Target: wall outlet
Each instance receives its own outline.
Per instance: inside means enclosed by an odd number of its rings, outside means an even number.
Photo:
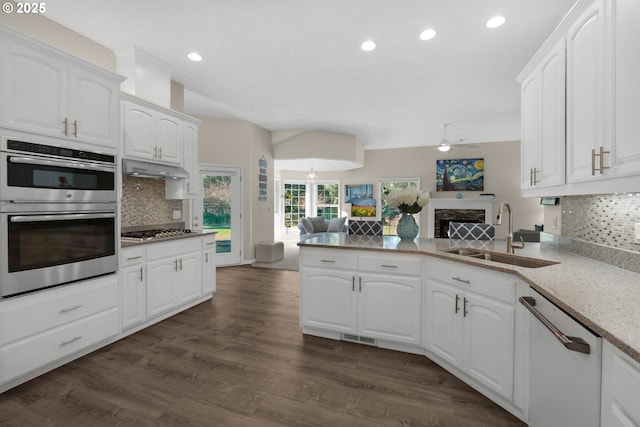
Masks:
[[[180,210],[174,210],[173,213],[173,219],[181,219],[182,214]]]
[[[640,223],[635,223],[634,226],[634,238],[636,242],[640,242]]]

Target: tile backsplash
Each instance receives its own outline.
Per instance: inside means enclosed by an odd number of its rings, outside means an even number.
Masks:
[[[122,227],[142,226],[171,223],[176,221],[173,217],[173,211],[178,210],[182,212],[183,208],[182,200],[169,200],[165,199],[165,181],[147,178],[123,177],[122,202],[121,211],[122,223]]]
[[[562,220],[562,232],[563,236],[616,248],[640,252],[640,241],[634,241],[634,227],[636,223],[640,223],[640,192],[631,194],[617,194],[574,196],[566,196],[561,198]]]

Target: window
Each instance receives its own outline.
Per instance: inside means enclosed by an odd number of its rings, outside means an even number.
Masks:
[[[397,235],[396,229],[400,216],[400,212],[395,208],[390,207],[386,202],[386,194],[393,189],[415,188],[420,189],[420,178],[395,178],[393,179],[381,179],[378,181],[379,189],[381,212],[381,217],[383,225],[383,235]],[[419,221],[419,216],[416,215],[416,221]]]
[[[339,193],[339,183],[320,183],[316,185],[316,192],[315,190],[316,198],[315,202],[316,208],[316,216],[321,216],[327,219],[339,218],[340,214]]]
[[[300,219],[306,216],[306,195],[307,187],[306,183],[284,183],[284,227],[293,228],[297,227]]]

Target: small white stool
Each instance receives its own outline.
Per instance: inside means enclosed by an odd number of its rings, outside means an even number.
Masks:
[[[274,262],[280,260],[284,258],[284,246],[283,242],[261,242],[256,245],[255,249],[256,257],[256,262],[265,262],[269,263]]]

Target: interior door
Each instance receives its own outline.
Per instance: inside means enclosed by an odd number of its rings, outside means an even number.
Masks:
[[[202,212],[202,230],[204,233],[216,232],[216,265],[236,265],[241,263],[242,248],[241,205],[242,198],[241,187],[241,170],[237,168],[200,168],[203,187],[202,198],[195,207],[195,212]]]

